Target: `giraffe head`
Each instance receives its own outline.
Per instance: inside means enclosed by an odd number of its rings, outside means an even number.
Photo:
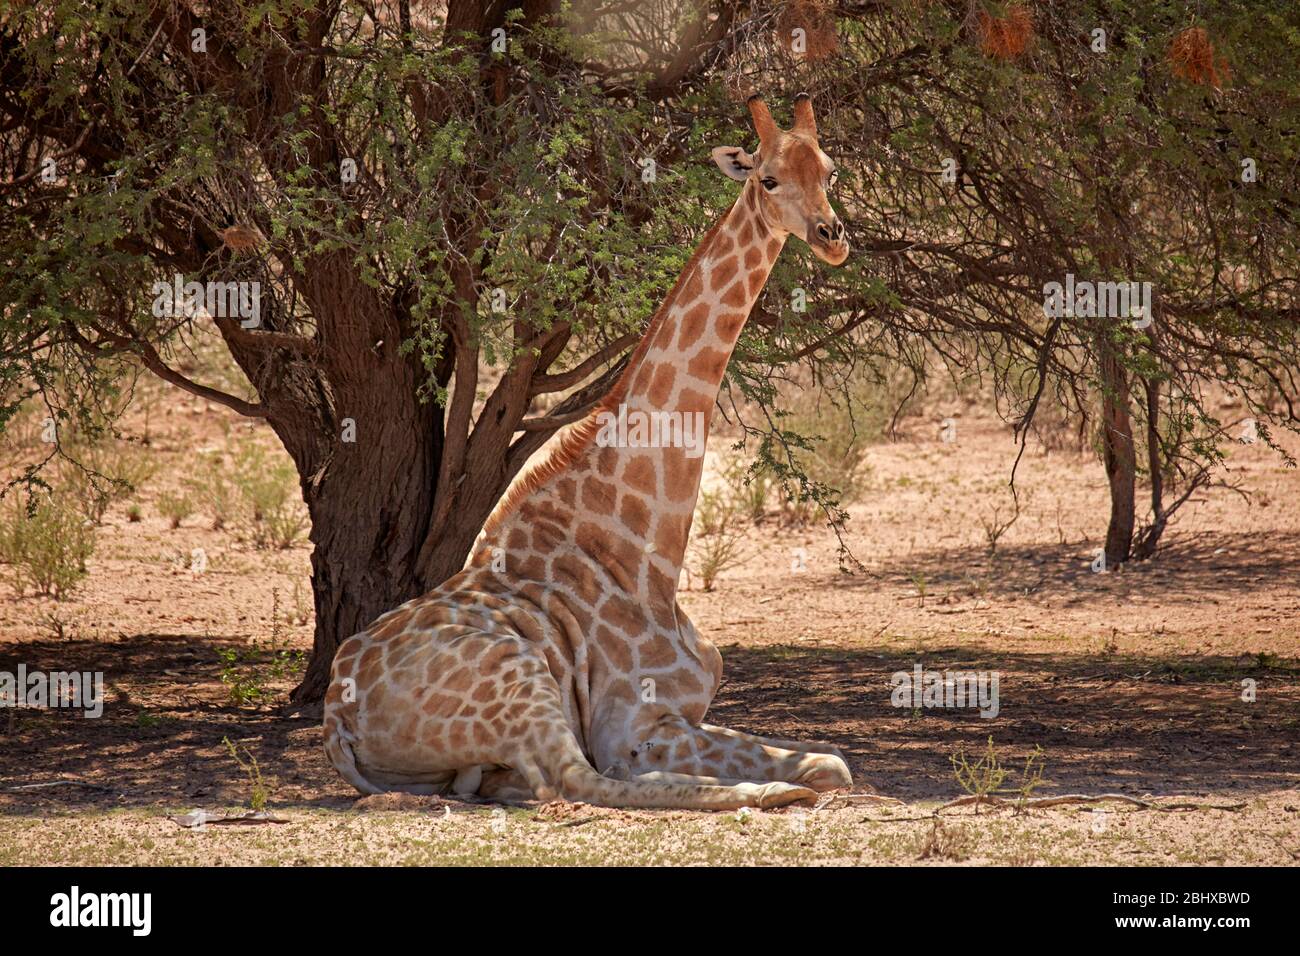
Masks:
[[[795,124],[791,130],[783,131],[776,124],[761,97],[753,95],[748,103],[760,143],[759,150],[752,154],[739,147],[717,147],[712,152],[714,161],[725,174],[738,181],[755,180],[757,201],[761,214],[772,227],[803,238],[820,258],[833,265],[840,265],[847,259],[849,248],[845,228],[830,206],[826,192],[834,175],[834,163],[819,147],[817,130],[810,97],[801,93],[794,101]]]

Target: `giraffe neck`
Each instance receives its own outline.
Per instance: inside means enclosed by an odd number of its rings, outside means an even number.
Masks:
[[[673,597],[682,565],[703,469],[705,445],[724,373],[747,318],[783,246],[785,234],[770,227],[759,212],[757,181],[749,180],[740,197],[701,246],[659,319],[649,330],[622,381],[596,415],[598,431],[587,452],[595,473],[586,482],[609,480],[615,486],[623,535],[636,542],[649,556],[655,582],[673,581]]]
[[[483,544],[472,563],[486,564],[496,546],[511,555],[523,542],[554,534],[552,523],[571,526],[577,546],[627,591],[656,606],[673,605],[702,474],[705,443],[722,378],[742,329],[788,235],[764,221],[755,180],[748,180],[738,200],[705,237],[635,351],[623,376],[595,412],[562,441],[558,451],[526,478],[487,522]]]
[[[783,246],[785,234],[770,227],[758,210],[757,183],[748,179],[740,197],[703,240],[663,310],[661,318],[648,329],[622,380],[603,404],[604,411],[616,410],[618,405],[645,412],[698,412],[709,421],[728,361],[751,310]],[[628,448],[636,456],[642,448]]]

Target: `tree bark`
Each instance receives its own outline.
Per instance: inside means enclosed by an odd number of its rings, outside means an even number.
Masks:
[[[301,706],[322,700],[338,645],[385,613],[434,588],[460,570],[482,526],[522,463],[510,454],[516,424],[526,413],[536,357],[522,356],[490,394],[476,421],[472,421],[479,355],[455,303],[442,321],[449,333],[443,365],[433,376],[440,387],[456,382],[450,409],[420,395],[430,373],[413,358],[400,356],[397,347],[413,333],[403,303],[380,300],[360,280],[352,263],[330,255],[310,264],[302,287],[328,348],[313,393],[287,405],[299,420],[277,432],[297,464],[312,525],[312,576],[316,616],[313,648],[304,677],[290,699]],[[447,38],[473,33],[485,42],[492,28],[505,25],[506,10],[523,6],[526,21],[537,21],[555,6],[548,0],[456,0],[448,6]],[[473,303],[477,294],[473,275],[463,270],[455,276],[459,303]],[[469,222],[452,232],[465,238],[468,259],[480,224]],[[340,440],[345,418],[355,422],[355,443]],[[304,433],[301,410],[320,419],[317,427]],[[546,352],[543,369],[559,352]]]
[[[438,479],[449,450],[442,405],[419,399],[413,370],[400,361],[391,361],[353,396],[361,411],[339,417],[355,419],[356,442],[335,441],[326,460],[317,468],[298,460],[303,492],[311,517],[312,575],[316,617],[313,648],[303,680],[290,697],[296,705],[318,702],[327,690],[331,663],[340,644],[386,612],[433,589],[460,570],[482,526],[526,458],[511,445],[510,415],[502,413],[500,430],[475,428],[466,445],[470,450],[462,468],[447,472],[445,487]],[[526,403],[527,378],[521,378],[517,387],[493,394],[488,403],[504,402],[517,419]],[[285,443],[293,455],[298,432]],[[449,514],[449,520],[438,522],[438,514]]]
[[[1103,387],[1103,440],[1104,460],[1110,491],[1110,516],[1105,545],[1106,567],[1115,567],[1129,560],[1135,526],[1136,455],[1131,422],[1129,376],[1114,346],[1108,342],[1102,342],[1101,375]]]
[[[1172,511],[1166,510],[1164,500],[1164,469],[1165,465],[1159,429],[1160,417],[1160,383],[1154,379],[1143,379],[1146,405],[1148,466],[1151,486],[1151,522],[1137,536],[1132,553],[1134,559],[1145,560],[1154,556],[1164,531],[1168,524]],[[1173,510],[1181,503],[1176,501]],[[1194,480],[1198,486],[1199,480]]]
[[[339,645],[383,614],[427,590],[430,585],[418,576],[416,561],[433,506],[436,471],[443,443],[439,410],[432,402],[421,408],[402,382],[377,375],[370,400],[389,409],[384,416],[358,414],[355,418],[358,431],[355,443],[340,442],[326,466],[314,475],[303,474],[302,485],[311,520],[312,582],[315,601],[315,628],[313,648],[303,680],[291,696],[299,704],[321,700],[328,683],[330,666]]]

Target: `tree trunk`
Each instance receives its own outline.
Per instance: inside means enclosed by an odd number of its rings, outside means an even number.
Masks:
[[[314,644],[304,678],[290,698],[299,705],[322,699],[328,683],[330,666],[339,645],[379,617],[429,588],[417,575],[417,558],[432,509],[436,469],[442,445],[441,428],[434,428],[434,415],[383,422],[383,432],[374,436],[358,435],[356,444],[344,444],[314,485],[304,479],[304,495],[310,512],[314,550],[311,558],[315,613]],[[410,396],[389,395],[395,408]]]
[[[327,690],[332,662],[340,644],[385,613],[433,589],[460,570],[487,517],[531,451],[543,443],[550,431],[535,431],[514,443],[515,427],[529,407],[531,375],[557,357],[568,338],[555,336],[535,355],[521,356],[491,393],[471,426],[479,353],[458,312],[477,300],[475,276],[467,269],[456,274],[457,298],[441,321],[449,333],[438,368],[430,370],[414,355],[401,355],[399,345],[413,335],[409,296],[387,297],[363,282],[350,253],[336,250],[308,258],[297,285],[316,320],[321,353],[314,364],[241,352],[228,340],[232,353],[258,389],[271,425],[294,460],[311,520],[315,634],[305,676],[290,698],[298,706],[319,703]],[[522,7],[527,23],[540,23],[558,7],[553,0],[454,0],[448,5],[446,36],[474,34],[485,41],[493,28],[506,25],[506,11]],[[462,406],[453,397],[449,408],[420,397],[422,385],[448,386],[456,373]],[[472,259],[481,223],[470,221],[451,231],[464,239],[463,262]],[[504,88],[490,75],[483,80],[495,88],[499,104]],[[316,166],[329,168],[339,157],[327,156]],[[356,440],[343,437],[350,421]],[[268,329],[280,328],[272,316]]]
[[[1159,432],[1160,414],[1160,393],[1159,382],[1154,379],[1143,379],[1146,404],[1148,464],[1151,488],[1151,523],[1139,534],[1131,555],[1136,559],[1145,560],[1153,557],[1169,519],[1169,515],[1164,506],[1164,463]]]
[[[290,698],[298,706],[319,703],[327,690],[332,662],[340,644],[387,612],[434,588],[460,570],[482,526],[520,464],[509,455],[514,426],[529,407],[528,383],[536,360],[524,359],[493,393],[482,411],[487,427],[470,426],[469,415],[449,428],[446,408],[420,395],[431,374],[415,356],[402,356],[397,348],[413,334],[408,301],[386,299],[364,284],[346,254],[327,253],[309,261],[301,288],[319,322],[320,338],[328,344],[322,365],[294,384],[288,402],[267,394],[283,388],[264,366],[259,392],[272,410],[269,420],[296,463],[312,525],[312,580],[315,608],[314,644],[303,679]],[[506,10],[520,6],[518,0],[455,0],[448,7],[447,36],[471,33],[486,39],[492,28],[505,25]],[[469,404],[473,402],[478,349],[465,335],[448,337],[440,367],[432,372],[434,383],[446,388],[456,368],[466,378]],[[464,271],[456,280],[459,302],[449,307],[449,316],[477,297],[473,274]],[[526,13],[539,18],[554,5],[547,0],[523,4]],[[341,439],[346,420],[354,422],[355,442]],[[471,237],[478,229],[471,222],[464,230]],[[463,252],[472,259],[473,242]]]
[[[1130,398],[1129,377],[1114,346],[1108,342],[1102,344],[1101,375],[1103,387],[1103,442],[1105,467],[1109,483],[1111,510],[1105,545],[1106,567],[1115,567],[1129,560],[1135,526],[1136,453],[1134,444],[1129,403]]]
[[[437,487],[445,446],[443,408],[431,400],[420,403],[411,382],[401,373],[407,368],[399,361],[374,377],[363,399],[370,410],[356,417],[357,441],[339,443],[323,466],[314,473],[300,468],[304,496],[311,516],[312,578],[316,612],[314,645],[303,680],[290,697],[298,705],[319,702],[327,689],[331,664],[339,645],[384,613],[438,586],[460,570],[483,524],[515,473],[506,466],[509,448],[504,442],[486,454],[486,462],[469,455],[464,471],[450,476],[448,489]],[[433,524],[443,495],[451,495],[451,518],[443,524]]]

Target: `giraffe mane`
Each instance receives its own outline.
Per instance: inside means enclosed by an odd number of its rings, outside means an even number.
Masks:
[[[710,248],[717,233],[739,201],[739,197],[707,231],[678,277],[674,285],[648,322],[646,330],[619,378],[605,395],[583,419],[566,427],[561,433],[559,441],[545,460],[529,468],[522,478],[514,482],[505,496],[485,522],[484,533],[491,533],[514,511],[523,500],[551,479],[568,468],[593,442],[600,426],[599,417],[603,412],[615,411],[624,398],[632,377],[688,278],[695,270],[704,253]]]

